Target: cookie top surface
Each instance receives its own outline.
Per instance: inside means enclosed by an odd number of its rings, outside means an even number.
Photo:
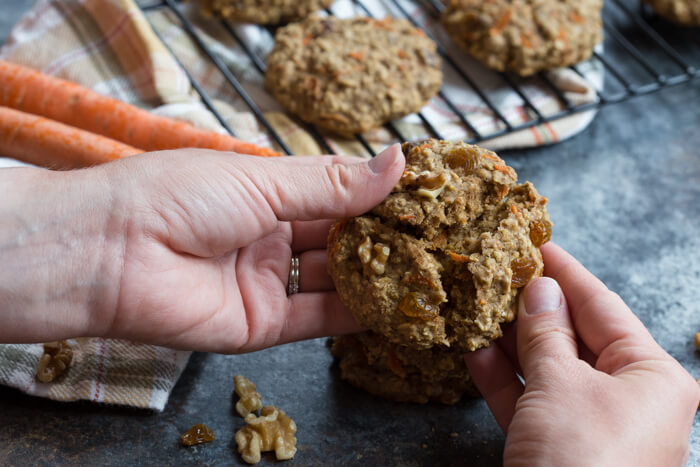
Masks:
[[[434,42],[421,31],[405,20],[358,18],[346,19],[311,17],[300,23],[292,24],[278,30],[273,51],[268,56],[265,84],[282,105],[305,121],[345,136],[371,129],[391,120],[419,110],[439,89],[442,81],[441,64]]]
[[[546,201],[529,182],[517,185],[515,171],[509,167],[493,152],[460,142],[430,140],[420,143],[405,143],[402,148],[406,159],[406,168],[400,182],[382,203],[366,214],[336,222],[330,230],[328,243],[329,271],[342,301],[361,324],[387,337],[391,342],[421,348],[444,345],[471,351],[487,345],[501,334],[500,324],[514,319],[517,293],[531,278],[541,275],[543,267],[539,246],[549,240],[552,226],[545,208]]]
[[[595,45],[602,40],[602,0],[449,0],[441,18],[442,23],[454,40],[472,55],[487,66],[500,71],[509,70],[525,76],[539,71],[570,65],[589,58]]]
[[[478,392],[471,379],[464,361],[463,352],[439,346],[428,349],[416,349],[390,343],[382,336],[367,330],[367,332],[333,338],[331,353],[338,359],[342,378],[372,394],[403,402],[427,403],[432,400],[447,404],[453,404],[459,401],[463,395],[477,396]]]
[[[308,16],[320,9],[329,7],[335,0],[200,0],[205,10],[235,21],[259,24],[279,24],[298,20]]]
[[[642,0],[648,4],[660,15],[671,21],[682,25],[691,26],[695,26],[700,25],[700,2],[696,0]]]

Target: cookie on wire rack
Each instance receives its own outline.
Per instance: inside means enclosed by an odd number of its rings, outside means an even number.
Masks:
[[[696,26],[700,25],[700,1],[696,0],[643,0],[643,2],[649,4],[657,14],[675,23],[686,26]]]
[[[305,121],[344,136],[360,133],[392,120],[417,111],[439,90],[442,82],[441,62],[434,42],[421,30],[414,27],[406,20],[360,18],[340,19],[333,17],[311,17],[302,22],[288,25],[277,31],[274,48],[268,57],[265,78],[265,86],[285,108]]]
[[[602,0],[448,0],[441,16],[441,22],[455,42],[488,67],[501,71],[509,70],[523,76],[530,75],[539,71],[568,66],[590,58],[594,48],[602,39]]]
[[[207,14],[215,14],[234,21],[258,24],[277,24],[300,20],[321,9],[330,7],[334,0],[199,0]]]

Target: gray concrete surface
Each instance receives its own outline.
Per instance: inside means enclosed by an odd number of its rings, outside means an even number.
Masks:
[[[241,373],[254,379],[266,403],[280,405],[298,424],[299,451],[294,460],[283,465],[375,465],[444,466],[455,465],[500,466],[504,439],[482,400],[466,400],[453,407],[391,403],[372,397],[342,382],[321,339],[238,356],[194,354],[163,414],[83,403],[65,404],[29,397],[9,388],[0,388],[0,458],[5,465],[241,465],[232,437],[243,421],[232,413],[232,374]],[[524,180],[531,180],[550,200],[550,213],[555,223],[554,240],[576,256],[629,304],[664,348],[696,376],[700,376],[700,355],[692,346],[693,333],[700,330],[700,96],[700,81],[604,109],[588,130],[571,140],[551,147],[502,154]],[[217,441],[195,449],[179,447],[179,434],[198,421],[215,429]],[[32,1],[0,1],[0,39],[6,36],[8,28]],[[700,416],[695,417],[689,465],[700,465]],[[263,464],[272,463],[272,456],[265,456]]]

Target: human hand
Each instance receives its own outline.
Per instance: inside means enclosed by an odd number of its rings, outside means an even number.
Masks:
[[[361,214],[376,205],[389,193],[402,174],[404,163],[399,146],[394,145],[368,163],[355,158],[325,156],[264,159],[191,149],[148,154],[76,172],[41,174],[50,177],[55,211],[22,213],[32,231],[71,230],[69,242],[81,244],[69,254],[61,249],[58,270],[48,274],[49,286],[35,285],[40,275],[18,268],[6,272],[8,279],[19,285],[32,282],[34,293],[50,288],[52,297],[11,298],[0,293],[0,301],[19,320],[9,329],[0,329],[0,342],[50,340],[81,335],[115,337],[178,348],[229,353],[245,352],[296,340],[360,330],[357,324],[343,307],[326,272],[325,243],[331,219]],[[285,292],[292,253],[300,255],[300,293],[288,297]],[[43,235],[42,245],[69,234],[47,232]],[[25,265],[32,262],[31,251],[25,251]],[[54,266],[43,261],[43,270]]]
[[[542,247],[546,277],[531,281],[521,295],[517,323],[505,332],[503,337],[487,348],[466,355],[465,359],[471,374],[497,421],[506,434],[504,465],[669,466],[684,465],[688,457],[688,439],[700,395],[698,385],[679,363],[663,350],[621,299],[561,248],[551,243]],[[523,376],[525,387],[516,376],[516,372]]]

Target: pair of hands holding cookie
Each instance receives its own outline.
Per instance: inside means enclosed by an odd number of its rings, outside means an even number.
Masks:
[[[122,338],[178,348],[229,353],[245,352],[297,340],[361,330],[342,305],[326,272],[325,243],[331,219],[361,214],[379,203],[397,183],[405,165],[397,144],[368,162],[343,157],[279,158],[232,157],[215,152],[186,150],[150,154],[80,171],[56,172],[26,168],[1,170],[0,241],[0,312],[4,316],[0,342],[40,342],[87,335]],[[521,295],[517,325],[511,326],[495,344],[464,357],[474,380],[506,435],[505,464],[513,465],[681,465],[688,456],[688,437],[700,394],[697,384],[655,341],[623,301],[557,245],[543,245],[546,277],[532,280]],[[301,254],[301,293],[286,296],[286,282],[291,254]]]

